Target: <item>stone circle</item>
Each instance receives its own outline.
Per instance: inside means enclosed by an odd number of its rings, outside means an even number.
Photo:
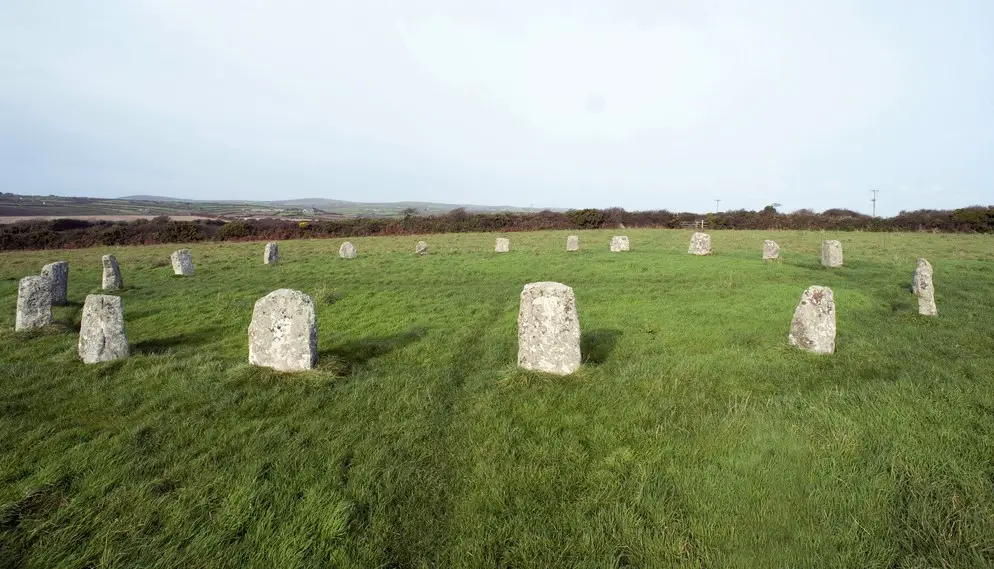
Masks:
[[[509,239],[505,238],[496,238],[495,247],[495,252],[504,253],[509,252],[510,244]]]
[[[279,260],[279,251],[277,242],[270,242],[265,245],[263,263],[269,265],[277,264]]]
[[[521,294],[518,319],[518,365],[525,369],[563,375],[570,374],[577,370],[581,362],[580,339],[580,327],[574,293],[571,287],[557,282],[536,282],[525,285]]]
[[[23,278],[19,281],[17,301],[16,306],[15,331],[21,331],[44,327],[52,323],[52,280],[46,276],[31,276]]]
[[[45,276],[50,278],[52,283],[52,304],[57,306],[67,304],[68,300],[68,280],[69,264],[65,261],[59,261],[47,264],[41,269],[41,276]]]
[[[630,250],[629,241],[627,236],[615,236],[611,238],[610,251],[613,252],[621,252]]]
[[[701,232],[696,232],[692,235],[688,252],[689,253],[695,255],[709,255],[712,253],[711,238],[708,234]]]
[[[803,292],[794,314],[788,338],[790,344],[808,352],[823,354],[832,354],[835,350],[836,328],[836,312],[832,290],[828,287],[813,285]]]
[[[345,259],[353,259],[357,257],[357,250],[355,246],[350,242],[344,242],[340,247],[339,254],[340,258]]]
[[[186,276],[194,276],[194,266],[191,252],[187,249],[181,249],[171,253],[171,263],[175,275]]]
[[[763,247],[763,254],[762,258],[764,261],[773,260],[779,260],[779,254],[780,248],[776,241],[770,240],[765,240]]]
[[[919,258],[917,262],[917,266],[913,276],[912,288],[914,293],[918,300],[918,304],[919,314],[929,316],[937,316],[937,309],[934,296],[933,278],[933,269],[930,263],[924,258]]]
[[[119,296],[91,294],[86,296],[81,317],[81,325],[78,342],[78,355],[85,364],[111,361],[128,357],[130,352],[125,330],[123,301]]]
[[[117,290],[123,287],[123,282],[118,264],[114,255],[109,254],[102,257],[103,272],[102,279],[102,290]]]
[[[415,253],[419,255],[428,255],[428,245],[426,241],[418,241],[415,247]]]
[[[837,240],[825,240],[822,245],[821,256],[821,262],[823,266],[831,268],[841,267],[843,264],[843,251],[841,243]]]
[[[253,365],[266,367],[285,372],[302,371],[312,369],[317,360],[317,322],[315,304],[310,296],[302,292],[289,289],[280,289],[270,293],[255,303],[251,323],[248,331],[249,347],[249,362]]]
[[[579,237],[575,235],[567,236],[566,249],[567,252],[579,251]]]

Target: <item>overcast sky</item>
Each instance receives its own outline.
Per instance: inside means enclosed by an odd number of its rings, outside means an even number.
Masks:
[[[546,207],[613,207],[705,211],[755,208],[779,201],[784,209],[844,207],[870,212],[870,189],[879,189],[878,213],[994,203],[994,0],[630,0],[155,0],[10,0],[0,2],[0,190],[19,193],[100,196],[147,194],[204,199],[270,199],[321,197],[362,201],[425,201]]]

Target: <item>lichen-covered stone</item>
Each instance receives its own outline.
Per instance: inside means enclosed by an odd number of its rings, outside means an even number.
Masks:
[[[504,253],[509,252],[510,244],[509,239],[505,238],[496,238],[495,247],[495,252]]]
[[[843,251],[841,243],[836,240],[825,240],[822,245],[821,256],[821,262],[823,266],[832,268],[841,267],[843,264]]]
[[[271,265],[279,263],[279,251],[277,242],[270,242],[266,244],[264,251],[264,264]]]
[[[763,247],[763,257],[762,257],[764,261],[771,260],[777,260],[779,257],[780,246],[774,241],[772,240],[765,240]]]
[[[176,251],[171,254],[171,263],[175,275],[186,276],[190,276],[194,275],[194,266],[191,252],[187,249],[182,249]]]
[[[419,255],[428,255],[428,246],[427,242],[423,241],[418,241],[415,247],[415,253]]]
[[[52,323],[52,280],[46,276],[31,276],[20,279],[16,306],[15,331],[20,331],[44,327]]]
[[[922,315],[933,316],[937,316],[937,309],[934,296],[934,289],[932,280],[933,274],[933,269],[930,263],[924,258],[919,258],[917,262],[917,266],[913,276],[912,288],[918,300],[919,313]]]
[[[621,252],[630,250],[629,244],[629,240],[627,236],[615,236],[611,238],[610,249],[611,252]]]
[[[107,254],[102,257],[103,274],[102,277],[102,290],[117,290],[123,287],[123,282],[118,264],[114,255]]]
[[[342,259],[353,259],[357,257],[357,250],[355,246],[350,242],[345,242],[340,246],[339,255]]]
[[[580,328],[574,293],[569,286],[554,282],[538,282],[525,285],[521,294],[518,321],[518,365],[526,369],[563,375],[575,372],[581,363],[580,340]]]
[[[566,251],[569,252],[579,251],[579,236],[572,235],[567,237],[566,247]]]
[[[125,331],[123,301],[120,297],[111,295],[87,295],[82,312],[78,346],[78,354],[82,361],[87,364],[117,360],[129,356],[129,346]]]
[[[68,280],[69,264],[65,261],[59,261],[47,264],[41,269],[41,276],[45,276],[51,279],[52,293],[52,305],[58,306],[67,304],[68,300]]]
[[[311,297],[299,291],[287,289],[279,289],[256,301],[248,333],[249,343],[249,362],[254,365],[271,368],[285,372],[300,371],[312,369],[317,360],[317,322],[315,305]]]
[[[794,314],[788,338],[790,344],[808,352],[823,354],[830,354],[835,352],[836,326],[836,311],[832,289],[827,287],[813,285],[803,292]]]
[[[695,255],[709,255],[712,253],[711,238],[708,234],[700,232],[696,232],[692,235],[688,252],[689,253]]]

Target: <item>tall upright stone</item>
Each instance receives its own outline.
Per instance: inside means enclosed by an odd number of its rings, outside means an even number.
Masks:
[[[249,343],[249,362],[254,365],[271,368],[285,372],[300,371],[312,369],[317,360],[317,322],[315,305],[311,297],[299,291],[288,289],[279,289],[256,301],[248,333]]]
[[[279,251],[277,242],[270,242],[265,245],[263,263],[269,265],[273,265],[279,263]]]
[[[924,258],[919,258],[917,262],[917,266],[913,276],[913,281],[912,286],[914,293],[918,300],[919,314],[929,316],[937,316],[937,309],[934,296],[934,289],[932,279],[933,273],[933,269],[930,263]]]
[[[428,255],[428,245],[426,241],[418,241],[415,247],[415,253],[418,255]]]
[[[689,254],[698,255],[709,255],[712,253],[711,238],[708,234],[701,232],[695,232],[691,238],[690,245],[688,251]]]
[[[495,245],[495,252],[504,253],[509,252],[510,244],[509,239],[505,238],[496,238]]]
[[[194,266],[191,252],[187,249],[181,249],[171,253],[171,263],[175,275],[186,276],[194,276]]]
[[[563,375],[576,371],[581,364],[580,337],[580,328],[574,293],[571,287],[557,282],[537,282],[525,285],[520,297],[518,321],[518,366],[527,369]]]
[[[627,236],[615,236],[611,238],[610,249],[611,252],[621,252],[630,250],[629,241]]]
[[[69,264],[65,261],[59,261],[47,264],[41,269],[41,276],[45,276],[51,278],[52,290],[52,304],[58,306],[67,304],[68,300],[68,280]]]
[[[823,266],[831,268],[841,267],[843,264],[843,252],[841,243],[836,240],[825,240],[822,245],[821,256],[821,262]]]
[[[123,287],[123,282],[118,264],[114,255],[103,255],[102,260],[103,271],[102,280],[102,290],[118,290]]]
[[[832,289],[814,284],[803,292],[794,314],[788,338],[790,344],[808,352],[823,354],[830,354],[835,352],[836,324],[836,312]]]
[[[52,280],[46,276],[31,276],[20,279],[16,306],[15,331],[20,331],[44,327],[52,323]]]
[[[353,259],[357,257],[357,250],[355,246],[350,242],[345,242],[340,246],[339,255],[342,259]]]
[[[775,241],[771,240],[765,240],[763,247],[763,254],[762,259],[765,261],[778,260],[779,256],[780,247]]]
[[[569,252],[579,251],[579,237],[575,235],[572,235],[567,237],[566,247],[566,251]]]
[[[90,294],[86,297],[83,308],[78,343],[78,354],[82,361],[87,364],[111,361],[128,357],[130,352],[125,330],[123,300],[119,296]]]

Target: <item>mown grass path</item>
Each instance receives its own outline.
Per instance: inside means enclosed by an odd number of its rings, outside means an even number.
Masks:
[[[341,261],[336,240],[282,241],[280,266],[262,266],[263,243],[191,244],[197,276],[173,277],[168,256],[182,245],[0,254],[0,567],[981,567],[994,565],[994,236],[713,231],[714,257],[687,256],[690,231],[581,231],[581,252],[565,253],[565,232],[511,233],[511,253],[493,254],[493,234],[431,235],[429,257],[412,255],[417,237],[353,239],[360,257]],[[525,282],[557,280],[575,288],[586,362],[575,377],[557,378],[520,372],[515,365],[518,296]],[[247,330],[254,300],[282,286],[312,294],[318,306],[320,361],[314,372],[288,376],[247,365]],[[84,367],[75,353],[83,297],[99,289],[102,253],[115,253],[122,267],[127,331],[134,355],[126,361]],[[70,306],[54,309],[58,324],[43,333],[13,333],[17,280],[53,260],[70,261]],[[785,338],[798,296],[810,284],[832,286],[838,306],[837,354],[822,358],[788,348]],[[939,318],[918,317],[909,282],[919,255],[934,264]],[[847,266],[833,271],[818,265],[820,241],[840,238]],[[764,264],[759,257],[766,237],[780,242],[782,262]],[[612,233],[631,237],[631,253],[608,253]]]

